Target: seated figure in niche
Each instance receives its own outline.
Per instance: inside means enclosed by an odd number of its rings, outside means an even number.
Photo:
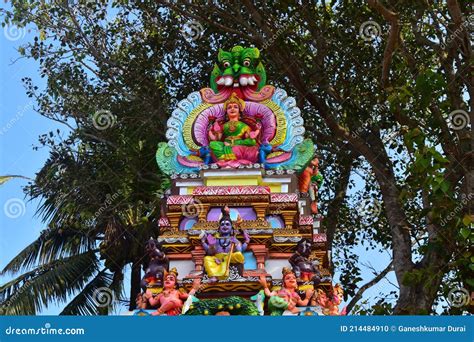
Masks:
[[[237,233],[234,229],[232,221],[230,217],[230,210],[227,206],[222,209],[222,216],[219,221],[219,225],[218,234],[214,235],[208,234],[201,239],[202,245],[208,255],[204,257],[203,263],[206,272],[209,277],[210,282],[215,282],[219,280],[224,280],[228,278],[230,269],[230,264],[244,264],[245,260],[243,253],[246,250],[250,240],[248,233],[243,229],[243,235],[245,240],[242,244],[236,237]]]
[[[209,147],[214,157],[220,166],[227,166],[234,167],[260,162],[264,162],[267,151],[269,145],[265,142],[262,146],[266,148],[260,149],[261,143],[259,139],[262,127],[261,123],[250,117],[243,117],[243,113],[245,106],[245,102],[234,93],[224,104],[225,118],[225,122],[214,121],[211,125],[208,135],[209,137]]]

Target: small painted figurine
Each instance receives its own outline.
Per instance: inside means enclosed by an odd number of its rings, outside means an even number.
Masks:
[[[314,158],[310,163],[299,176],[299,191],[303,193],[309,193],[311,200],[311,211],[314,215],[318,213],[317,202],[317,196],[318,190],[321,186],[323,182],[323,178],[319,172],[319,162],[318,158]]]
[[[310,304],[312,306],[319,306],[324,309],[327,305],[328,298],[326,293],[323,289],[319,288],[315,291],[315,292],[311,299]]]
[[[260,290],[258,293],[253,296],[250,297],[250,298],[255,304],[258,310],[259,314],[259,315],[263,316],[264,314],[264,307],[265,295],[264,290]]]
[[[148,257],[148,264],[144,266],[145,274],[141,281],[141,288],[145,291],[147,287],[151,285],[162,286],[164,272],[169,269],[169,260],[162,248],[161,244],[157,240],[150,238],[147,242],[145,247]]]
[[[344,292],[340,284],[336,284],[332,289],[332,290],[328,299],[326,307],[327,307],[328,311],[328,315],[346,315],[346,308],[343,308],[340,313],[339,310],[339,306],[343,301],[343,296]]]
[[[294,314],[298,314],[299,310],[295,307],[300,306],[306,306],[313,295],[315,290],[308,289],[305,294],[305,298],[303,301],[297,291],[298,287],[297,278],[295,274],[290,268],[284,267],[282,271],[282,281],[283,285],[281,289],[277,291],[270,291],[267,284],[264,276],[260,276],[260,282],[264,288],[265,294],[266,296],[270,297],[269,304],[273,296],[277,296],[283,299],[288,304],[286,309]]]
[[[340,284],[336,284],[332,289],[329,297],[324,290],[320,288],[317,289],[315,293],[311,299],[310,304],[312,306],[317,306],[321,307],[324,315],[346,315],[346,308],[343,308],[339,313],[339,306],[343,300],[343,290]]]
[[[139,293],[138,293],[135,301],[137,310],[138,309],[146,309],[149,307],[148,302],[148,300],[145,293],[141,292]]]
[[[243,253],[246,250],[250,240],[248,233],[243,229],[244,243],[241,243],[236,237],[236,231],[234,230],[232,221],[230,217],[230,210],[227,206],[222,209],[222,216],[219,221],[219,225],[218,234],[214,236],[210,234],[203,236],[201,240],[203,247],[208,255],[204,257],[204,261],[203,262],[206,273],[210,278],[210,282],[227,279],[229,275],[230,264],[244,264],[245,260]],[[237,222],[241,220],[240,216]]]
[[[149,288],[146,292],[146,296],[151,306],[159,306],[157,310],[151,314],[154,315],[167,315],[172,316],[181,314],[184,301],[190,296],[193,296],[200,286],[200,279],[196,279],[193,284],[193,287],[189,293],[184,292],[177,290],[177,278],[178,274],[175,267],[168,272],[165,273],[164,286],[163,290],[160,294],[156,295],[153,294]]]
[[[309,257],[311,253],[312,244],[308,239],[304,239],[298,242],[297,249],[295,253],[288,260],[293,269],[293,270],[297,277],[304,281],[312,281],[315,287],[319,284],[321,280],[321,275],[317,266],[314,261],[310,260]]]

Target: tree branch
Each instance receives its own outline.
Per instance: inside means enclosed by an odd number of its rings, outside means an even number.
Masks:
[[[355,305],[362,297],[364,292],[368,289],[376,284],[386,276],[389,272],[393,270],[393,266],[391,261],[385,269],[378,274],[373,279],[362,286],[348,304],[346,309],[348,314],[351,311]]]
[[[369,0],[368,4],[371,7],[384,17],[390,24],[390,30],[387,43],[385,48],[383,61],[382,64],[382,71],[381,84],[382,88],[387,88],[388,86],[389,75],[393,54],[397,48],[400,38],[400,30],[399,17],[398,13],[393,12],[389,10],[376,0]]]

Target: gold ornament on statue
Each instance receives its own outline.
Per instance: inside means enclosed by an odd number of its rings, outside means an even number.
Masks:
[[[240,99],[234,91],[231,96],[225,101],[223,107],[224,111],[228,110],[227,109],[228,104],[233,103],[234,103],[238,104],[240,112],[243,112],[245,108],[245,103],[241,98]]]

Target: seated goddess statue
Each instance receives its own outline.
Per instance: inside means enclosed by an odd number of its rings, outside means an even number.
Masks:
[[[228,166],[233,167],[255,163],[259,161],[259,149],[260,145],[259,136],[262,128],[261,123],[255,121],[255,119],[249,117],[244,118],[242,114],[245,107],[245,102],[233,93],[228,100],[224,102],[225,122],[215,121],[211,126],[208,134],[210,143],[209,147],[214,158],[220,166]]]

